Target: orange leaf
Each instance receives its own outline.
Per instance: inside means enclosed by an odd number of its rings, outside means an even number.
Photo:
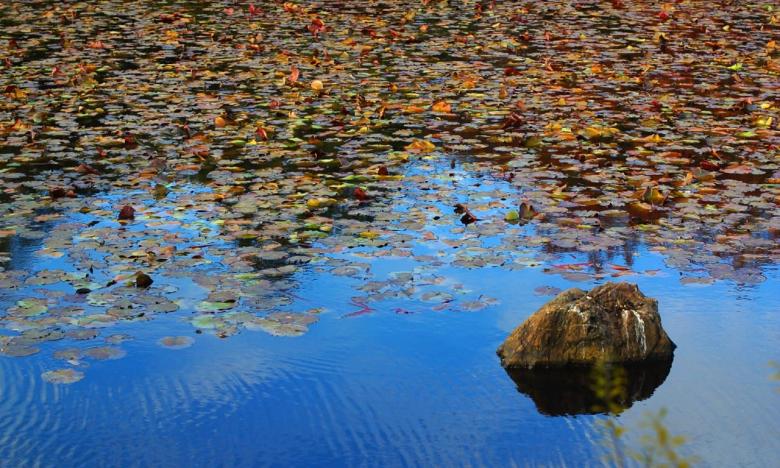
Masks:
[[[435,145],[429,141],[425,140],[415,139],[411,144],[407,145],[405,149],[411,151],[422,153],[426,153],[431,152],[435,150]]]
[[[402,110],[406,113],[421,113],[425,111],[425,109],[421,107],[413,105],[410,105],[406,107]]]
[[[432,106],[432,108],[433,112],[442,113],[450,113],[452,112],[452,108],[450,104],[445,101],[436,101]]]

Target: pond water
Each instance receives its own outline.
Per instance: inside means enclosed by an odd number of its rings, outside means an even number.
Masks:
[[[194,335],[188,311],[158,316],[153,320],[110,326],[110,333],[133,336],[120,346],[128,355],[118,360],[78,360],[73,367],[86,373],[86,378],[72,385],[54,385],[41,379],[42,372],[62,367],[63,362],[44,352],[26,358],[0,358],[2,455],[10,464],[73,465],[212,465],[216,460],[232,465],[487,464],[598,465],[603,450],[595,423],[603,415],[553,416],[542,415],[529,397],[520,392],[499,364],[495,349],[511,330],[550,297],[533,293],[539,286],[589,288],[594,282],[571,282],[538,266],[509,271],[498,267],[437,269],[435,274],[497,300],[497,304],[478,311],[440,310],[410,299],[385,300],[368,314],[349,316],[361,307],[348,303],[361,281],[307,270],[294,274],[295,297],[288,310],[325,309],[308,332],[295,338],[248,330],[226,339],[208,334]],[[767,282],[744,287],[725,280],[709,285],[682,285],[677,271],[664,266],[660,255],[641,249],[635,253],[634,271],[653,271],[652,276],[628,277],[659,302],[665,328],[678,346],[670,373],[649,399],[637,402],[618,419],[637,432],[646,412],[668,408],[667,426],[688,438],[685,449],[712,465],[771,465],[778,452],[778,399],[768,363],[777,358],[780,302],[776,293],[777,269],[766,270]],[[381,280],[394,272],[413,271],[417,263],[406,259],[369,259],[374,276]],[[35,270],[34,243],[14,250],[13,265]],[[193,336],[196,342],[184,350],[165,349],[157,344],[162,336]],[[51,349],[65,348],[59,341]]]
[[[699,4],[657,7],[633,2],[496,5],[486,2],[317,2],[247,5],[230,2],[102,2],[98,5],[37,1],[2,5],[0,41],[8,58],[0,72],[0,182],[0,460],[9,466],[520,465],[602,465],[606,446],[600,424],[607,418],[546,382],[515,381],[501,366],[495,349],[514,328],[561,290],[627,280],[658,301],[664,327],[677,346],[672,367],[638,375],[641,396],[615,419],[627,429],[626,446],[638,447],[648,414],[667,409],[666,427],[687,439],[680,451],[709,466],[772,466],[780,452],[780,395],[771,362],[780,360],[780,299],[777,295],[780,221],[780,184],[776,34],[780,18],[762,2],[742,2],[714,12]]]

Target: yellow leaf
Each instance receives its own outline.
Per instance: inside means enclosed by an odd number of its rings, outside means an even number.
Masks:
[[[612,127],[604,127],[593,126],[585,128],[581,133],[589,139],[604,138],[611,137],[619,133],[619,129]]]
[[[307,207],[312,209],[331,206],[336,204],[338,202],[334,199],[330,198],[315,198],[307,201]]]
[[[322,81],[318,80],[313,80],[311,83],[311,88],[316,91],[320,91],[322,90],[324,86]]]
[[[662,141],[662,139],[658,134],[654,134],[643,138],[638,139],[638,141],[648,143],[658,143]]]
[[[421,153],[428,153],[434,151],[436,148],[434,144],[427,140],[415,139],[411,144],[407,145],[405,149],[409,151]]]
[[[773,120],[773,116],[761,116],[756,119],[755,124],[757,127],[762,128],[769,128],[772,124]]]

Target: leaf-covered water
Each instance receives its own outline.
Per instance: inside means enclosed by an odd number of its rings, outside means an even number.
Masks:
[[[149,426],[132,415],[171,417],[181,409],[186,431],[165,437],[166,456],[122,449],[124,460],[208,462],[229,455],[237,465],[269,453],[289,462],[375,459],[389,463],[528,460],[544,463],[599,459],[588,438],[590,419],[542,419],[500,368],[492,351],[510,329],[560,289],[616,279],[633,281],[659,299],[667,330],[680,347],[671,373],[655,397],[636,407],[668,405],[705,452],[726,435],[698,405],[734,418],[739,401],[747,405],[743,421],[758,435],[778,430],[757,408],[772,404],[764,369],[778,343],[777,300],[769,293],[776,282],[780,217],[778,109],[780,12],[767,2],[657,4],[645,2],[322,2],[243,4],[228,2],[90,2],[70,4],[42,1],[0,5],[0,91],[0,305],[3,412],[29,416],[28,434],[10,416],[3,430],[7,458],[104,463],[114,447],[110,441]],[[223,452],[219,437],[199,445],[218,411],[227,411],[224,432],[235,415],[244,429],[268,439],[259,445],[240,438]],[[33,435],[53,409],[43,405],[59,405],[56,427],[96,434],[88,450],[57,429],[47,443]],[[777,444],[744,442],[731,460],[767,457]],[[133,393],[123,404],[106,394]],[[125,416],[105,410],[127,404]],[[150,435],[134,439],[140,448],[148,445]],[[474,444],[468,455],[452,449]],[[118,417],[125,423],[106,435]]]

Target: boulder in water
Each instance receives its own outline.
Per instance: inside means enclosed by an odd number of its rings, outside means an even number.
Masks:
[[[521,325],[514,330],[497,351],[505,368],[546,369],[576,366],[588,366],[601,362],[633,364],[657,361],[671,361],[675,345],[662,327],[657,301],[642,294],[636,285],[628,283],[608,283],[597,287],[588,292],[575,288],[564,291],[537,311]]]

